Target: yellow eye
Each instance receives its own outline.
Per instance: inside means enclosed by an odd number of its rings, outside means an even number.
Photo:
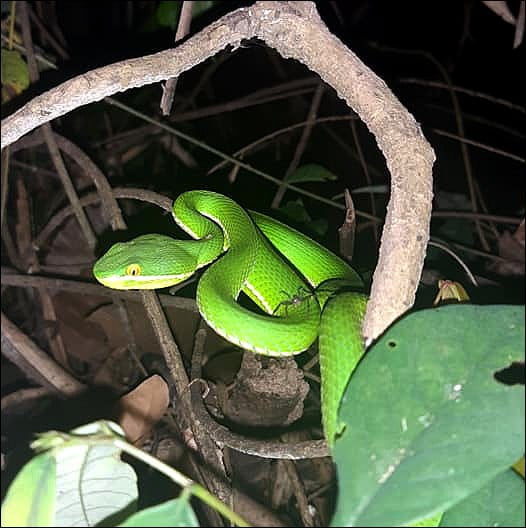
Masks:
[[[137,276],[141,274],[141,269],[140,265],[136,264],[130,264],[126,269],[125,271],[126,275],[131,276]]]

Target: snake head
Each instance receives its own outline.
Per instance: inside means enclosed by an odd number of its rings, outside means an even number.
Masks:
[[[95,264],[93,268],[93,273],[96,279],[105,286],[115,289],[156,289],[172,286],[190,277],[196,270],[194,245],[197,243],[193,241],[179,241],[160,234],[150,234],[138,237],[128,242],[114,244]]]

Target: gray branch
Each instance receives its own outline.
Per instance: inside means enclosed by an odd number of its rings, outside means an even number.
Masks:
[[[252,7],[239,9],[223,17],[176,48],[148,56],[124,61],[88,72],[72,79],[37,97],[2,122],[2,148],[39,126],[82,106],[119,92],[176,77],[230,45],[236,49],[244,39],[259,38],[278,51],[283,57],[298,60],[320,76],[360,117],[374,135],[391,174],[391,196],[382,237],[380,252],[363,329],[364,336],[369,341],[377,337],[399,316],[412,306],[423,265],[429,234],[432,194],[432,170],[434,152],[424,137],[418,124],[381,79],[359,60],[357,56],[331,33],[320,18],[313,2],[257,2]]]

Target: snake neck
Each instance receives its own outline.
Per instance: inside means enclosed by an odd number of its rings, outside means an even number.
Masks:
[[[228,197],[207,191],[189,191],[179,196],[173,205],[173,217],[180,227],[193,237],[203,242],[199,258],[199,264],[207,264],[219,256],[224,250],[228,252],[224,255],[207,270],[201,279],[206,285],[212,280],[217,281],[216,288],[225,292],[236,299],[244,286],[253,268],[258,250],[258,232],[253,222],[247,213],[235,202]]]

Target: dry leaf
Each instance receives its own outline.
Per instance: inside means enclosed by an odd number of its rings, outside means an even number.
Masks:
[[[482,1],[486,6],[499,16],[506,22],[513,25],[515,24],[516,20],[514,16],[507,5],[506,1],[499,0],[497,1]]]
[[[139,444],[164,414],[169,404],[169,392],[168,385],[160,375],[154,375],[145,380],[133,390],[121,398],[118,403],[118,416],[117,421],[124,430],[129,441],[135,444]]]
[[[498,243],[499,255],[507,260],[495,263],[494,270],[498,273],[504,275],[513,275],[517,276],[524,275],[525,271],[525,264],[524,219],[513,235],[506,231],[499,237]]]

